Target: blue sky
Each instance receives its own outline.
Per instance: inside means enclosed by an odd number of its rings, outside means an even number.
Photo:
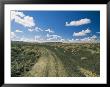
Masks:
[[[18,41],[26,41],[43,42],[50,42],[55,41],[68,42],[99,42],[100,38],[100,11],[11,11],[11,40]]]

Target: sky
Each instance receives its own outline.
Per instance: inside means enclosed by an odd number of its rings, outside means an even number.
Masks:
[[[35,42],[100,42],[100,11],[26,11],[15,10],[11,11],[11,19],[10,17],[11,23],[11,40],[14,41],[18,41]]]

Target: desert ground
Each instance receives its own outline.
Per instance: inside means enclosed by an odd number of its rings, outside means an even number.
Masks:
[[[11,76],[14,77],[99,77],[100,75],[100,43],[71,43],[53,42],[48,42],[42,43],[32,42],[34,43],[16,41],[12,41],[11,44]]]

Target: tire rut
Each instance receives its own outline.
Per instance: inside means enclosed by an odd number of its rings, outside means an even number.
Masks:
[[[67,76],[66,70],[65,70],[64,66],[61,61],[56,55],[55,53],[49,50],[44,48],[43,53],[43,54],[39,59],[37,63],[33,66],[32,70],[27,73],[27,76],[38,77],[62,77]]]

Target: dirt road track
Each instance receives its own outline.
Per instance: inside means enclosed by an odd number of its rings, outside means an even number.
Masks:
[[[64,67],[64,66],[61,61],[55,54],[55,53],[47,49],[43,49],[45,50],[42,52],[42,55],[39,59],[37,63],[33,66],[32,70],[28,72],[29,76],[38,77],[59,77],[68,76],[68,75]]]

